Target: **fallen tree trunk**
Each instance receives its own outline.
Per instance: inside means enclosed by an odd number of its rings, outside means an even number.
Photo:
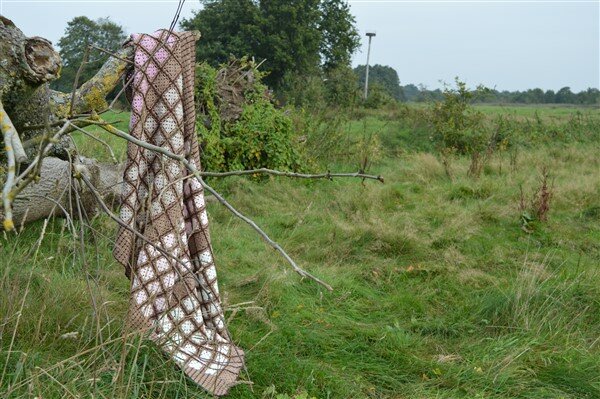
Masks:
[[[42,139],[57,129],[56,125],[70,115],[106,109],[107,105],[105,98],[118,84],[127,66],[133,50],[126,48],[118,52],[117,57],[111,57],[94,77],[80,86],[74,93],[63,93],[49,89],[49,83],[59,77],[61,66],[61,58],[48,40],[38,37],[27,37],[7,18],[0,16],[0,105],[6,112],[7,120],[16,134],[9,147],[16,147],[24,142],[25,156],[16,160],[22,170],[36,157]],[[63,140],[54,144],[47,157],[43,159],[36,183],[32,183],[17,195],[13,202],[14,221],[17,225],[64,212],[60,208],[71,209],[68,198],[72,198],[72,187],[71,166],[68,160],[72,150],[70,140]],[[99,163],[93,160],[84,160],[83,165],[91,181],[108,202],[113,202],[117,197],[121,179],[119,166]],[[80,193],[85,212],[92,214],[95,210],[95,200],[86,200],[87,195],[83,187]],[[5,164],[6,159],[3,153],[0,157]],[[7,171],[4,167],[2,173],[6,175]],[[0,176],[4,182],[5,176]]]
[[[0,97],[17,131],[24,134],[23,141],[40,134],[42,129],[36,129],[31,127],[40,126],[67,117],[71,107],[71,99],[73,99],[73,113],[81,113],[93,110],[100,111],[107,106],[105,98],[118,84],[128,64],[128,59],[132,54],[132,48],[124,48],[117,53],[115,57],[110,57],[97,74],[73,93],[63,93],[49,89],[49,82],[58,78],[62,66],[60,56],[53,48],[51,42],[39,37],[28,38],[7,18],[0,16]]]
[[[77,215],[74,191],[76,182],[72,178],[72,166],[70,162],[54,157],[44,159],[39,181],[28,185],[15,199],[13,203],[13,214],[15,225],[20,225],[51,216],[64,216],[68,213],[70,217]],[[83,159],[82,164],[86,176],[103,198],[106,203],[116,205],[118,201],[122,179],[122,165],[101,164],[91,159]],[[80,204],[83,212],[90,217],[98,211],[97,202],[91,192],[85,187],[77,187]]]

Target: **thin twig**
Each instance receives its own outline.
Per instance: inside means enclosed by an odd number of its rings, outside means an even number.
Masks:
[[[27,161],[28,157],[24,150],[24,148],[18,133],[13,124],[10,118],[4,109],[1,100],[0,103],[0,122],[4,128],[11,129],[12,131],[11,142],[15,155],[15,160],[17,164],[19,164]]]
[[[73,127],[85,135],[98,142],[105,146],[109,152],[112,159],[115,163],[119,163],[110,145],[105,141],[95,136],[89,132],[84,129],[80,128],[76,125],[72,124]]]
[[[35,198],[39,198],[47,200],[53,202],[55,205],[49,215],[53,215],[56,207],[60,208],[60,209],[65,216],[66,220],[71,232],[74,236],[77,234],[75,226],[73,221],[69,213],[61,203],[57,200],[48,196],[49,195],[28,194],[28,197]],[[65,188],[59,197],[59,200],[65,194],[67,187]],[[23,222],[26,218],[25,216]]]
[[[90,48],[94,48],[95,49],[105,53],[115,58],[130,64],[134,66],[134,62],[128,59],[122,57],[110,51],[94,45],[89,45]]]
[[[210,186],[203,181],[201,172],[189,161],[183,155],[177,155],[169,151],[165,148],[150,144],[140,140],[116,128],[97,117],[96,120],[88,120],[88,122],[96,124],[108,132],[146,149],[157,152],[170,158],[181,162],[189,171],[193,173],[203,187],[209,192],[223,205],[236,216],[251,226],[268,244],[282,255],[297,273],[303,277],[309,278],[323,286],[330,291],[334,291],[331,286],[315,276],[301,268],[295,262],[283,249],[278,243],[274,241],[252,220],[241,213],[230,204],[216,191]]]
[[[80,115],[75,115],[71,118],[65,118],[43,125],[30,126],[29,129],[32,130],[39,130],[43,129],[48,130],[52,127],[60,126],[63,127],[65,123],[70,122],[70,126],[68,126],[66,130],[62,132],[61,136],[69,133],[75,130],[75,126],[83,128],[89,125],[89,123],[85,123],[82,118],[89,118],[92,114],[78,114]],[[48,139],[49,136],[46,134],[37,135],[23,143],[24,147],[28,149],[44,141],[54,140],[52,139]]]
[[[15,159],[18,165],[19,164],[23,163],[28,160],[28,157],[24,149],[22,142],[18,133],[14,127],[13,125],[12,127],[14,131],[14,132],[12,136],[12,145],[15,152]]]
[[[50,127],[54,127],[63,125],[67,120],[67,118],[62,118],[47,124],[33,125],[29,125],[27,124],[21,129],[26,131],[31,130],[38,130]],[[28,140],[24,143],[24,147],[29,147],[31,142],[32,142],[32,139]]]
[[[76,73],[73,85],[69,110],[69,116],[72,117],[73,115],[74,107],[76,96],[77,89],[81,73],[87,62],[89,54],[90,46],[86,46],[85,52],[84,52],[81,63]]]
[[[36,179],[39,173],[43,159],[51,148],[53,144],[59,140],[61,136],[62,136],[68,132],[68,128],[71,123],[70,121],[66,121],[60,130],[51,137],[46,132],[40,145],[40,149],[37,156],[31,163],[14,181],[10,187],[10,194],[13,199],[29,184]]]
[[[111,102],[107,110],[112,110],[115,104],[119,98],[125,91],[129,85],[130,85],[134,78],[134,74],[133,73],[127,82],[126,82],[116,95],[114,99]]]
[[[162,248],[162,247],[153,243],[144,236],[144,235],[133,229],[125,223],[110,210],[94,186],[85,175],[86,174],[76,171],[76,177],[81,179],[86,185],[94,196],[96,201],[110,218],[122,227],[133,233],[137,237],[157,250],[162,255],[171,259],[188,269],[189,265]]]
[[[328,284],[308,272],[299,267],[295,262],[282,248],[279,244],[271,239],[255,222],[239,212],[231,205],[217,192],[203,181],[200,175],[195,170],[190,169],[205,188],[208,191],[222,204],[231,212],[236,216],[251,226],[266,242],[283,256],[297,273],[303,277],[306,277],[313,280],[322,285],[330,291],[334,289]]]

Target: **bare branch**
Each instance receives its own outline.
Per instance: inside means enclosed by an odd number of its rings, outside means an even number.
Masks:
[[[260,169],[230,171],[226,172],[211,172],[203,171],[199,173],[205,177],[226,177],[240,175],[247,175],[264,174],[278,176],[309,179],[332,179],[336,177],[357,178],[377,180],[383,183],[384,181],[383,177],[378,175],[369,175],[361,172],[351,173],[333,173],[329,172],[318,174],[308,174],[282,171],[265,168],[258,168]]]
[[[38,154],[36,157],[20,175],[13,181],[9,187],[9,192],[12,201],[25,187],[37,178],[41,165],[43,159],[51,149],[53,143],[57,142],[60,137],[68,132],[68,128],[71,124],[71,121],[66,121],[61,128],[51,138],[47,133],[43,135],[40,145]],[[7,188],[8,180],[4,187]]]
[[[16,132],[0,101],[0,129],[2,132],[4,141],[7,160],[7,174],[2,194],[4,211],[4,220],[3,222],[4,230],[11,231],[14,229],[14,225],[12,211],[12,202],[11,191],[16,172],[16,167],[15,152],[13,148],[13,137]]]
[[[156,245],[146,238],[144,235],[133,229],[126,224],[110,210],[94,186],[85,175],[85,173],[78,172],[76,171],[77,175],[76,177],[82,180],[96,199],[96,201],[110,218],[122,227],[133,233],[137,237],[146,243],[150,245],[164,256],[173,260],[186,268],[189,267],[187,264],[163,249],[161,246]]]
[[[23,145],[20,139],[19,135],[14,126],[10,118],[4,109],[0,99],[0,123],[8,129],[12,129],[12,140],[11,138],[12,147],[15,153],[15,160],[18,165],[28,160],[27,155],[24,150]]]
[[[77,87],[78,87],[80,75],[87,62],[89,55],[89,47],[86,47],[84,54],[83,54],[81,63],[76,73],[73,85],[71,96],[69,112],[69,117],[73,116],[74,107],[76,100]]]
[[[47,128],[51,127],[62,126],[67,120],[66,118],[62,118],[60,119],[46,124],[32,125],[27,124],[21,129],[26,131],[31,130],[38,130]],[[40,136],[36,136],[32,139],[25,141],[24,146],[25,148],[29,148],[31,145],[36,143],[35,139]],[[37,139],[37,142],[39,142],[39,139]]]
[[[288,262],[297,273],[303,277],[309,278],[322,285],[330,291],[334,289],[328,284],[306,271],[299,267],[295,262],[283,249],[279,244],[271,239],[255,222],[239,212],[231,205],[217,192],[203,181],[200,174],[195,171],[190,169],[205,188],[208,191],[222,204],[231,212],[236,216],[248,224],[272,247],[280,253]]]
[[[129,85],[130,85],[134,78],[134,77],[133,73],[127,82],[123,84],[123,86],[115,96],[115,97],[109,105],[107,110],[112,110],[114,106],[120,97],[125,91]]]
[[[70,125],[78,131],[90,138],[100,143],[107,148],[113,161],[118,164],[118,161],[113,151],[111,146],[105,141],[95,136],[86,130],[79,127],[74,124]]]
[[[95,124],[112,134],[149,150],[159,153],[182,163],[198,180],[205,189],[209,192],[223,205],[236,216],[248,224],[273,248],[281,254],[297,273],[303,277],[309,278],[323,286],[330,291],[334,290],[331,286],[298,266],[295,262],[283,249],[278,243],[274,241],[253,221],[241,213],[225,200],[220,194],[202,180],[202,173],[190,162],[183,156],[177,155],[162,147],[156,146],[140,140],[120,130],[96,117],[96,120],[86,120],[91,124]]]
[[[105,49],[92,44],[91,43],[88,47],[88,48],[92,48],[98,50],[111,56],[112,57],[122,61],[133,65],[135,63],[134,62],[115,53]]]
[[[66,93],[55,91],[51,92],[51,103],[60,106],[66,106],[70,110],[70,104],[74,103],[72,112],[78,114],[94,110],[99,111],[107,106],[105,99],[108,94],[116,87],[119,82],[121,77],[130,63],[130,58],[133,53],[133,47],[127,46],[117,52],[108,59],[94,77],[82,84],[80,88],[73,93]]]

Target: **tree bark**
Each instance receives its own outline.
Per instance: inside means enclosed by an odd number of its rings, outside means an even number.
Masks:
[[[30,184],[16,197],[13,203],[13,214],[15,226],[52,216],[64,216],[67,212],[72,219],[77,217],[76,199],[73,190],[77,188],[83,210],[88,217],[94,215],[99,209],[93,194],[85,187],[72,187],[76,182],[72,178],[71,162],[54,157],[45,158],[38,182]],[[86,176],[100,194],[106,203],[115,205],[118,203],[122,178],[122,165],[101,164],[91,159],[83,159],[82,164]]]

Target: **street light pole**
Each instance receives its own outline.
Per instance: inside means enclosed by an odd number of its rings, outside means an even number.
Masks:
[[[365,101],[366,100],[368,95],[369,73],[369,63],[370,53],[371,43],[372,37],[376,36],[376,33],[373,31],[368,31],[367,30],[366,35],[369,39],[368,45],[367,60],[365,74],[364,96]]]

